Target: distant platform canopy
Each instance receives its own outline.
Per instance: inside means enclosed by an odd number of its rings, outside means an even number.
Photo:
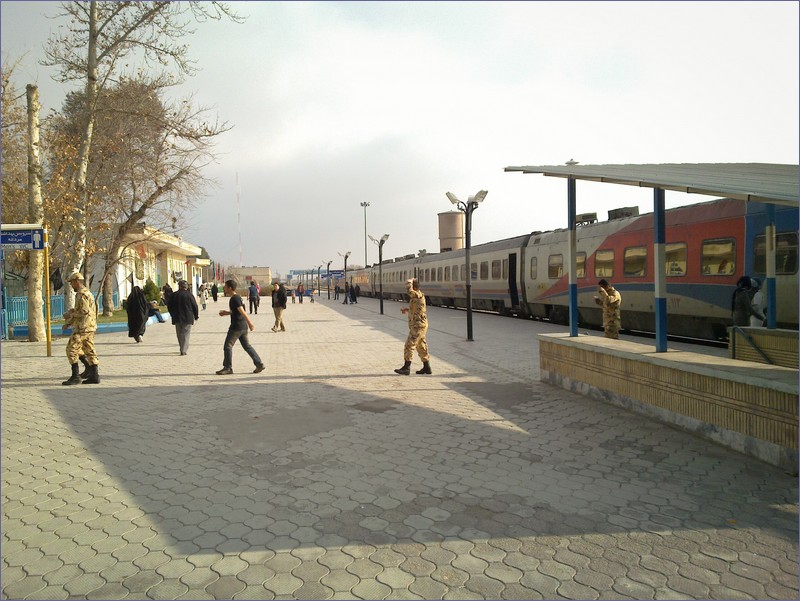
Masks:
[[[753,163],[688,163],[682,164],[567,165],[535,166],[511,166],[504,168],[506,172],[540,173],[544,175],[676,191],[785,205],[797,207],[799,203],[798,195],[800,166],[785,164]]]

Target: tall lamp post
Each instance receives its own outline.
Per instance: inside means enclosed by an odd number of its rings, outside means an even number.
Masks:
[[[346,251],[348,252],[344,254],[340,253],[337,253],[344,258],[344,278],[345,284],[347,281],[347,260],[350,255],[351,255],[351,251]]]
[[[462,202],[450,191],[445,194],[452,204],[456,205],[458,209],[464,212],[466,216],[465,230],[466,246],[465,258],[467,274],[466,277],[467,331],[467,341],[473,341],[472,306],[472,289],[471,256],[470,252],[471,248],[471,237],[472,213],[484,199],[488,193],[486,190],[482,190],[473,196],[469,197],[466,203]]]
[[[366,209],[371,204],[368,202],[361,202],[360,206],[364,208],[364,232],[365,258],[364,267],[366,268],[368,264],[367,255],[367,213]]]
[[[327,262],[326,276],[327,280],[327,292],[328,300],[330,300],[330,286],[331,282],[330,271],[330,265],[332,262],[332,260],[328,261]]]
[[[321,293],[321,286],[320,273],[322,265],[319,265],[317,269],[317,281],[318,297],[320,297]]]
[[[389,234],[385,234],[378,240],[377,240],[371,236],[368,237],[378,246],[379,252],[379,283],[380,305],[380,314],[383,315],[384,314],[383,297],[383,289],[382,266],[382,248],[385,243],[389,238]]]

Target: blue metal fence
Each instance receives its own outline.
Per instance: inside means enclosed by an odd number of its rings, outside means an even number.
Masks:
[[[8,325],[22,325],[28,323],[28,300],[27,296],[20,296],[16,297],[6,297],[5,318]],[[58,320],[62,319],[65,311],[65,300],[63,295],[52,295],[50,298],[50,304],[51,320]],[[113,295],[113,302],[115,307],[118,307],[118,294],[116,291]],[[98,306],[102,307],[102,293],[98,298]],[[43,304],[42,310],[44,315],[45,308]]]

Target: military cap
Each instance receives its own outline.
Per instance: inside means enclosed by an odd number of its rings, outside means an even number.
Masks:
[[[68,283],[75,279],[84,280],[84,277],[82,273],[78,271],[74,271],[76,272],[71,273],[67,279]]]

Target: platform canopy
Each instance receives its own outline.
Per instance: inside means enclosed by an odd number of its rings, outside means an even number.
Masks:
[[[749,201],[758,201],[797,207],[800,166],[787,164],[751,163],[688,163],[684,164],[635,164],[583,165],[575,164],[544,166],[511,166],[504,168],[506,172],[538,173],[542,175],[636,186],[731,198]]]

